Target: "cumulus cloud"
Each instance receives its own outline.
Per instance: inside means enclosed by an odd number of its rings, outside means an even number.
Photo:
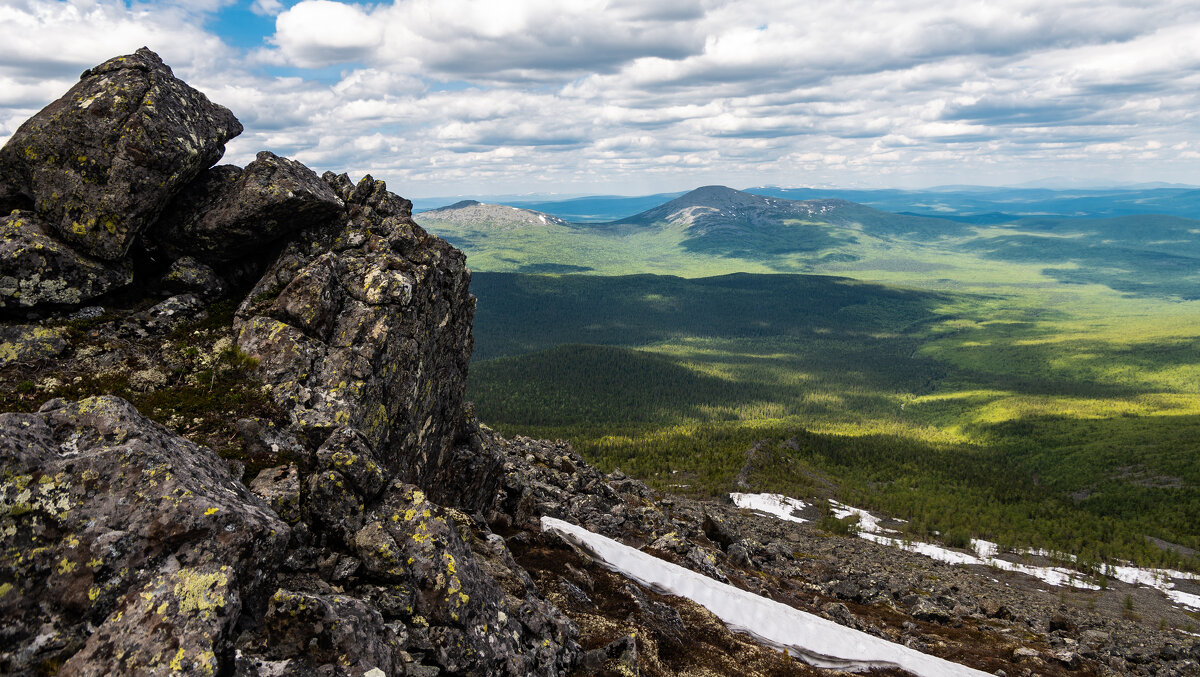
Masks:
[[[947,3],[942,0],[799,2],[788,0],[405,0],[381,2],[254,0],[249,9],[276,20],[265,47],[240,55],[204,28],[229,0],[180,0],[164,3],[22,0],[0,5],[0,23],[16,28],[0,47],[0,138],[9,134],[21,118],[66,89],[82,68],[148,43],[191,82],[236,112],[248,130],[229,146],[228,161],[246,163],[261,147],[292,155],[320,169],[343,169],[392,179],[392,187],[412,195],[562,190],[639,192],[684,189],[697,183],[878,185],[1024,181],[1032,176],[1086,173],[1109,180],[1194,180],[1200,173],[1195,112],[1200,104],[1200,7],[1184,1],[1010,0],[1003,3]]]
[[[5,39],[0,42],[0,71],[15,77],[64,80],[77,78],[81,70],[113,56],[131,52],[144,45],[153,44],[164,57],[178,64],[193,64],[213,60],[205,54],[220,53],[221,40],[197,27],[193,8],[186,4],[140,5],[128,6],[122,1],[84,0],[63,1],[41,0],[26,0],[0,5],[0,25],[4,26]],[[211,9],[220,3],[202,3],[203,8]]]
[[[650,55],[679,59],[702,48],[704,39],[695,22],[685,18],[703,16],[697,4],[682,3],[676,12],[649,12],[634,3],[608,3],[601,0],[512,0],[501,3],[490,0],[411,0],[362,8],[328,0],[304,0],[278,16],[275,39],[283,56],[292,64],[309,67],[361,61],[393,68],[419,63],[425,74],[451,78],[466,77],[493,80],[551,79],[594,72],[608,72],[630,59]],[[329,48],[332,39],[338,47],[345,45],[345,51]]]
[[[288,62],[303,67],[316,67],[356,61],[369,57],[383,42],[384,27],[368,13],[355,5],[327,0],[305,0],[277,16],[274,42]]]

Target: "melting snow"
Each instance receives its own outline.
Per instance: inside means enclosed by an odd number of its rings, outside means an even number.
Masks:
[[[755,510],[772,515],[784,520],[800,523],[810,521],[793,514],[804,509],[809,506],[802,501],[779,494],[748,494],[735,492],[729,495],[734,504],[740,508]]]
[[[852,514],[858,516],[859,520],[858,524],[860,531],[872,533],[899,533],[895,530],[882,527],[879,524],[879,519],[867,511],[849,506],[830,499],[829,503],[832,507],[832,512],[837,519],[844,519]]]
[[[778,649],[784,649],[816,667],[856,671],[880,668],[900,668],[923,677],[953,677],[988,674],[887,641],[720,582],[558,519],[542,517],[543,530],[556,532],[572,543],[584,549],[614,570],[656,590],[687,598],[707,608],[735,631],[747,633]]]
[[[1029,565],[1001,559],[998,543],[972,538],[971,543],[974,554],[966,553],[929,543],[908,541],[886,535],[897,531],[880,526],[879,519],[867,511],[830,500],[833,515],[840,520],[854,513],[859,519],[859,537],[878,543],[895,547],[951,564],[968,564],[988,566],[1032,576],[1051,585],[1097,590],[1099,586],[1089,582],[1084,574],[1067,568]],[[1200,574],[1164,569],[1145,569],[1129,566],[1108,566],[1103,569],[1106,576],[1131,584],[1158,589],[1175,603],[1193,610],[1200,610],[1200,595],[1175,590],[1174,580],[1200,581]],[[778,494],[756,494],[734,493],[729,496],[736,506],[761,511],[790,521],[801,522],[805,520],[791,516],[784,506],[795,506],[799,509],[808,506],[803,501]],[[1024,553],[1048,557],[1055,556],[1075,561],[1075,556],[1052,553],[1039,549]]]
[[[1200,611],[1200,595],[1191,594],[1172,589],[1166,589],[1160,588],[1169,598],[1177,604],[1188,608],[1194,611]]]

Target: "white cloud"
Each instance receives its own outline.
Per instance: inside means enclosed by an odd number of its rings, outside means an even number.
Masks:
[[[606,71],[630,59],[647,54],[679,57],[699,49],[704,42],[694,23],[681,23],[668,14],[640,12],[627,3],[610,12],[603,0],[511,0],[503,3],[490,0],[412,0],[363,8],[324,0],[304,0],[279,16],[274,39],[289,62],[305,67],[334,65],[358,61],[394,68],[419,61],[426,74],[455,78],[461,76],[486,80],[545,79],[555,74]],[[338,36],[334,43],[350,42],[344,52],[329,48],[330,32]]]
[[[198,27],[185,7],[172,5],[161,7],[135,5],[131,8],[119,1],[79,0],[68,2],[45,0],[29,0],[0,6],[0,25],[4,26],[5,39],[0,42],[0,71],[19,78],[38,78],[70,83],[74,81],[82,70],[117,55],[129,53],[142,46],[149,46],[159,52],[169,63],[190,64],[211,61],[211,55],[224,51],[219,39]]]
[[[645,191],[684,189],[695,183],[992,183],[1079,172],[1194,182],[1199,173],[1196,112],[1200,106],[1200,8],[1186,2],[1010,0],[1004,3],[947,3],[943,1],[798,3],[793,0],[403,0],[363,4],[306,0],[287,8],[277,0],[255,0],[252,10],[277,17],[266,47],[241,55],[205,29],[205,17],[228,0],[181,0],[173,3],[25,0],[0,6],[0,23],[16,28],[0,46],[0,135],[9,135],[23,117],[63,92],[84,68],[147,43],[191,83],[238,114],[248,130],[230,145],[227,160],[244,164],[262,147],[298,157],[320,169],[372,172],[407,194],[548,190]]]
[[[326,0],[305,0],[277,16],[274,42],[289,62],[302,67],[318,67],[361,60],[368,57],[382,44],[384,29],[370,14],[357,6]]]
[[[278,14],[285,8],[280,0],[254,0],[250,8],[253,13],[265,16],[273,16]]]

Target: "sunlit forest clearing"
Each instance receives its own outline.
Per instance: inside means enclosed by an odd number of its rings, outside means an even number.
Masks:
[[[1008,546],[1044,548],[1077,555],[1085,564],[1127,559],[1144,564],[1200,569],[1200,462],[1200,305],[1190,257],[1181,268],[1169,251],[1189,253],[1193,242],[1124,249],[1113,233],[1126,232],[1130,243],[1159,216],[985,226],[954,224],[938,235],[884,232],[889,227],[785,222],[791,246],[754,258],[740,245],[697,241],[677,225],[597,229],[571,226],[447,236],[468,252],[478,304],[470,393],[481,420],[507,434],[570,439],[583,454],[608,470],[618,468],[670,491],[718,496],[733,490],[772,491],[798,497],[831,497],[908,520],[911,536],[961,542],[974,535]],[[1172,218],[1165,227],[1184,233],[1197,222]],[[794,244],[820,238],[809,250]],[[924,218],[904,227],[926,227]]]

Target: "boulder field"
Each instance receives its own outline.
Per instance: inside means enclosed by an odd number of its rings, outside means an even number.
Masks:
[[[264,150],[246,168],[215,164],[242,127],[232,113],[178,79],[156,54],[145,48],[85,71],[77,85],[20,127],[0,152],[0,396],[8,413],[0,414],[0,671],[4,675],[217,675],[256,676],[829,674],[731,632],[699,605],[647,590],[598,565],[586,552],[539,527],[542,516],[564,519],[714,578],[976,668],[1006,674],[1185,674],[1200,658],[1200,648],[1095,613],[1049,628],[1047,618],[1062,612],[1054,598],[989,588],[960,570],[717,504],[657,495],[639,481],[595,469],[563,442],[503,438],[475,420],[465,396],[475,304],[464,254],[414,223],[410,204],[376,179],[316,172]]]

